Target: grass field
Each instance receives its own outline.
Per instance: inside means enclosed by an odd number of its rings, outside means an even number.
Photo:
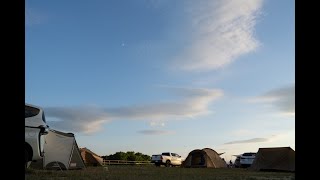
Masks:
[[[41,180],[48,179],[52,180],[57,179],[61,180],[62,179],[87,180],[91,179],[96,180],[150,180],[163,180],[161,179],[170,180],[239,180],[295,180],[295,174],[287,172],[268,172],[252,171],[247,169],[231,168],[218,169],[206,168],[186,168],[172,167],[168,168],[164,167],[146,166],[121,166],[113,165],[115,166],[97,167],[89,167],[85,169],[81,170],[71,170],[67,171],[51,170],[42,170],[28,169],[25,175],[25,180]]]

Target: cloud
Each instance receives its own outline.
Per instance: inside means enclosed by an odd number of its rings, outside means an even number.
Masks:
[[[252,138],[254,139],[243,140],[233,141],[225,143],[223,144],[233,144],[248,143],[256,143],[263,142],[267,142],[270,140],[267,138]]]
[[[238,140],[225,143],[224,143],[225,145],[234,144],[252,143],[259,143],[266,142],[273,143],[290,144],[290,141],[294,140],[294,136],[295,132],[294,129],[290,129],[279,133],[270,135],[268,138],[255,138],[244,140]]]
[[[62,130],[74,132],[81,132],[88,135],[101,130],[101,126],[102,124],[111,120],[106,113],[99,108],[94,106],[89,106],[85,107],[49,107],[45,108],[45,112],[47,117],[52,119],[53,117],[54,121],[47,121],[51,128],[51,125],[55,128]]]
[[[117,117],[135,119],[153,119],[151,120],[165,119],[179,117],[191,117],[205,114],[209,113],[208,106],[210,103],[219,98],[223,95],[223,91],[216,89],[189,88],[179,88],[171,87],[170,90],[175,95],[182,97],[180,100],[141,105],[127,107],[111,108],[104,109],[113,117]]]
[[[295,113],[295,86],[294,84],[289,86],[283,87],[269,91],[262,95],[249,100],[250,102],[257,103],[263,103],[275,107],[279,110],[280,110],[282,114],[287,114],[294,115]]]
[[[172,134],[175,132],[171,131],[159,130],[140,130],[142,131],[138,131],[138,133],[149,135],[161,135],[168,134]]]
[[[39,12],[34,9],[30,8],[25,8],[25,24],[28,26],[30,26],[43,23],[47,18],[47,16],[42,13]]]
[[[58,129],[75,132],[81,132],[86,134],[90,134],[102,130],[102,125],[113,120],[141,120],[150,122],[150,126],[164,126],[164,122],[170,120],[181,119],[203,115],[210,113],[208,106],[223,95],[223,91],[218,89],[189,88],[171,87],[167,87],[172,94],[179,95],[179,99],[175,101],[162,102],[123,107],[114,107],[104,108],[96,106],[66,107],[51,107],[45,108],[47,118],[54,118],[56,120],[47,122]]]
[[[190,42],[181,54],[177,55],[174,61],[174,67],[189,71],[206,71],[218,69],[228,65],[240,56],[253,51],[259,46],[259,42],[254,38],[254,28],[260,13],[261,14],[262,0],[220,0],[212,1],[208,0],[203,2],[190,3],[186,8],[191,21],[190,28],[193,31],[189,37]]]

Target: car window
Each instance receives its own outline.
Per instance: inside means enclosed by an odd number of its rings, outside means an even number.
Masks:
[[[241,156],[253,156],[257,153],[245,153]]]
[[[38,115],[40,111],[38,108],[31,107],[29,106],[25,106],[25,118],[32,117]]]

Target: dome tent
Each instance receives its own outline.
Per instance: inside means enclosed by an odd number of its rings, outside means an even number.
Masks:
[[[102,166],[103,162],[103,158],[90,150],[88,148],[84,147],[85,148],[80,148],[80,151],[82,158],[87,166]]]
[[[182,164],[181,167],[194,168],[194,167],[211,168],[226,168],[227,166],[226,162],[223,160],[217,152],[210,148],[205,148],[201,150],[200,149],[196,149],[190,152],[185,160]]]
[[[290,147],[277,147],[273,148],[259,148],[254,161],[250,168],[250,169],[254,170],[267,171],[291,171],[291,172],[295,171],[295,151]]]

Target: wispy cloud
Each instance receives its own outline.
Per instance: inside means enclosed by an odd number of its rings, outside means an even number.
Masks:
[[[191,1],[186,8],[189,13],[191,22],[190,29],[192,29],[192,34],[188,38],[190,39],[190,43],[181,54],[176,57],[174,67],[192,71],[205,71],[217,69],[225,66],[231,63],[240,56],[255,50],[259,46],[259,42],[254,38],[254,29],[258,18],[260,14],[263,1],[261,0],[221,0],[196,2]]]
[[[292,85],[272,90],[260,96],[251,99],[248,101],[255,103],[264,103],[268,105],[273,106],[280,110],[282,113],[287,114],[294,115],[295,113],[295,86],[294,84]]]
[[[52,119],[53,117],[54,121],[48,121],[48,123],[51,127],[51,125],[59,130],[69,131],[74,132],[81,132],[87,134],[91,134],[98,131],[102,129],[102,124],[111,120],[106,113],[101,108],[94,106],[88,106],[84,107],[49,107],[45,108],[45,112],[47,117]]]
[[[32,8],[27,8],[26,6],[25,11],[25,24],[28,26],[37,25],[35,24],[40,24],[46,20],[47,18],[47,16],[45,14],[41,13],[36,10]]]
[[[171,131],[159,130],[140,130],[142,131],[138,131],[138,133],[149,135],[161,135],[168,134],[172,134],[175,132]]]
[[[151,120],[166,119],[184,117],[191,117],[204,114],[209,113],[208,105],[215,100],[221,97],[223,94],[222,90],[214,89],[190,88],[176,88],[172,87],[170,91],[183,98],[176,101],[161,102],[157,103],[141,105],[126,107],[110,108],[106,108],[105,111],[112,117],[117,117],[135,119],[153,119]]]
[[[76,132],[80,132],[90,134],[101,130],[102,124],[114,120],[138,120],[149,121],[151,126],[155,126],[157,125],[164,126],[164,121],[187,118],[206,114],[210,112],[208,105],[213,102],[223,95],[223,91],[218,89],[188,88],[168,87],[173,94],[179,95],[179,100],[165,102],[145,104],[126,107],[117,107],[105,108],[94,106],[70,107],[49,107],[45,109],[48,119],[51,118],[57,119],[62,121],[51,121],[52,126],[61,129]]]
[[[293,140],[294,142],[294,131],[295,133],[294,129],[290,129],[280,132],[276,133],[278,134],[273,134],[268,137],[261,138],[254,138],[242,140],[239,140],[231,141],[223,144],[225,145],[236,144],[253,143],[261,143],[265,142],[272,143],[270,142],[274,143],[287,144],[288,142]],[[284,146],[286,146],[285,144]]]
[[[263,142],[267,142],[270,140],[267,138],[251,138],[253,139],[243,140],[233,141],[225,143],[223,144],[233,144],[248,143],[256,143]]]

